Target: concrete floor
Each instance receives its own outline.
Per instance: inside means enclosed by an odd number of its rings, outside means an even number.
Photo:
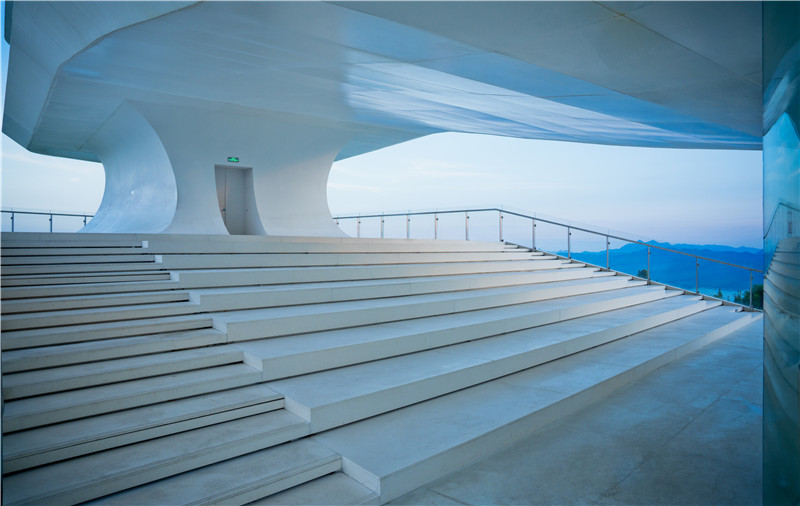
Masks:
[[[762,462],[762,361],[763,319],[735,333],[654,372],[640,381],[565,419],[548,425],[514,445],[395,500],[395,504],[761,504]]]

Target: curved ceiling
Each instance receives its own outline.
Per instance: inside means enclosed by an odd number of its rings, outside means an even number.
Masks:
[[[93,2],[15,3],[11,31],[11,52],[3,131],[33,151],[92,160],[85,145],[123,101],[178,105],[210,110],[229,109],[268,118],[275,112],[303,115],[334,126],[345,123],[358,125],[365,133],[339,155],[343,158],[429,133],[452,131],[544,139],[637,146],[746,149],[761,148],[761,6],[755,2],[215,2],[203,3]]]

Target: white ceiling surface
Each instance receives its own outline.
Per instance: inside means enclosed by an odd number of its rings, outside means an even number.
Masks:
[[[266,116],[277,111],[304,115],[321,122],[357,124],[365,132],[340,154],[342,158],[433,132],[451,131],[634,146],[761,149],[761,6],[755,2],[220,2],[198,4],[130,2],[51,3],[18,2],[14,6],[4,131],[33,151],[92,159],[84,146],[123,101],[169,104]]]

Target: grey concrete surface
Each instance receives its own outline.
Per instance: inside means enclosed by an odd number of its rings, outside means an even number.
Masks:
[[[763,321],[759,320],[725,338],[658,370],[644,378],[577,413],[547,426],[513,445],[397,499],[390,504],[450,505],[459,504],[760,504],[762,475],[762,361]]]

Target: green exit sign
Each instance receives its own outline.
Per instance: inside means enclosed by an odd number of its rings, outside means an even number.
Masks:
[[[227,159],[228,162],[232,162],[237,163],[239,162],[239,158],[237,157],[230,157],[230,155]]]

